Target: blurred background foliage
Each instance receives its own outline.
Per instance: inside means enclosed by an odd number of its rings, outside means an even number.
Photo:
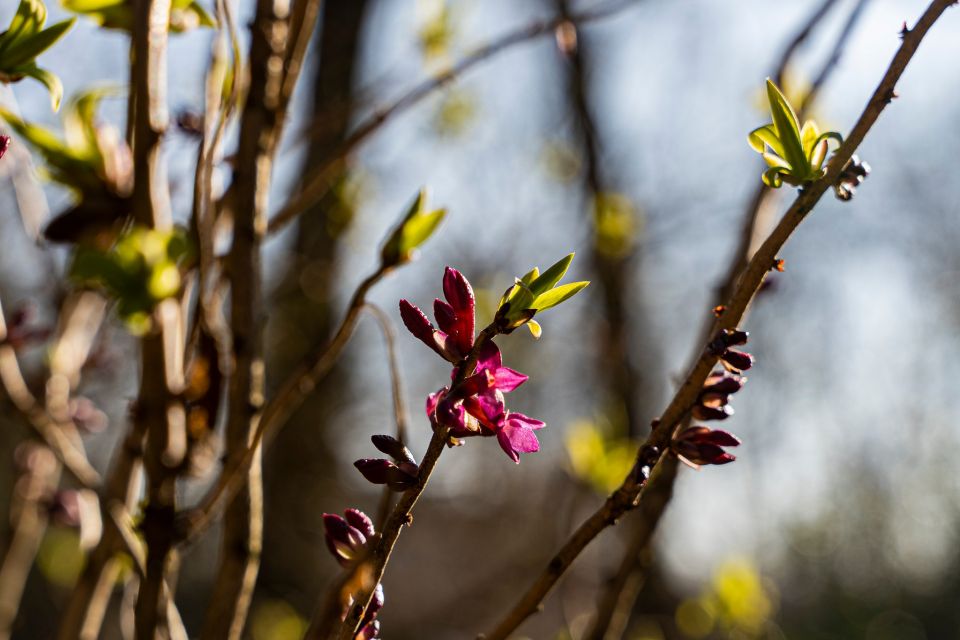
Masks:
[[[760,91],[781,50],[820,0],[772,4],[764,0],[639,0],[613,16],[584,26],[576,36],[583,68],[571,69],[569,34],[535,39],[501,53],[383,126],[313,208],[266,248],[268,384],[277,384],[310,345],[330,334],[352,290],[377,259],[378,244],[416,189],[425,184],[450,215],[416,261],[385,281],[371,297],[395,317],[399,297],[426,304],[445,265],[457,266],[475,284],[482,323],[514,275],[575,249],[581,256],[570,275],[596,283],[553,316],[537,348],[525,331],[501,341],[506,363],[532,377],[511,399],[517,409],[546,420],[541,452],[515,468],[489,441],[470,442],[444,458],[387,573],[382,621],[387,638],[471,638],[502,611],[572,529],[622,477],[634,449],[681,376],[737,239],[744,211],[762,168],[744,137],[765,118]],[[960,183],[954,179],[960,142],[957,56],[960,22],[950,13],[929,35],[898,88],[901,98],[885,113],[858,153],[875,169],[851,204],[825,200],[784,251],[787,267],[761,295],[747,324],[757,364],[727,426],[744,440],[732,466],[683,471],[624,637],[633,640],[732,638],[913,640],[951,638],[960,635],[960,480],[955,472],[960,369]],[[355,506],[374,513],[379,495],[350,465],[369,452],[369,436],[393,429],[384,345],[373,322],[364,321],[343,360],[265,454],[266,511],[263,561],[247,635],[256,640],[298,638],[338,567],[323,548],[321,514]],[[493,0],[327,0],[280,158],[272,201],[278,206],[364,116],[504,32],[594,3]],[[70,253],[33,242],[20,187],[35,167],[16,137],[0,183],[0,292],[8,310],[35,304],[38,324],[50,324],[62,293]],[[824,127],[846,132],[893,54],[901,22],[920,14],[924,0],[871,0],[814,108]],[[582,557],[523,633],[530,638],[581,638],[600,589],[617,567],[630,528],[608,530]],[[81,390],[109,415],[110,428],[84,438],[91,459],[101,470],[119,443],[136,381],[135,343],[117,316],[102,333]],[[47,638],[84,558],[76,532],[53,526],[43,540],[15,628],[15,638]],[[67,98],[95,86],[127,82],[126,36],[82,19],[42,63],[62,78]],[[410,448],[420,456],[430,436],[422,399],[445,382],[442,365],[406,334],[398,342],[412,425]],[[203,75],[213,35],[201,29],[171,40],[171,99],[174,112],[202,113]],[[177,601],[188,628],[198,629],[212,578],[218,537],[211,533],[182,560]],[[839,0],[789,69],[784,90],[795,101],[828,51],[853,2]],[[196,140],[186,131],[172,130],[165,144],[178,223],[188,223]],[[23,83],[2,89],[2,108],[42,126],[60,127],[43,86]],[[72,205],[70,191],[47,182],[32,211],[59,213]],[[2,413],[0,451],[8,461],[29,430]],[[118,585],[103,637],[124,637],[123,586]],[[16,474],[0,464],[0,511],[7,513]],[[106,97],[99,118],[121,127],[124,102]],[[181,486],[186,502],[200,497],[207,477]],[[42,346],[23,353],[28,372],[46,357]],[[589,128],[577,114],[580,99],[593,117]],[[246,25],[252,8],[243,1],[238,22]],[[51,5],[51,21],[70,16]]]

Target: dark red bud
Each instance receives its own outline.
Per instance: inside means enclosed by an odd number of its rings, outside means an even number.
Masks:
[[[741,371],[749,370],[753,366],[754,360],[752,356],[748,353],[737,351],[732,349],[728,349],[719,357],[734,369]]]
[[[8,149],[10,145],[11,141],[11,137],[4,135],[0,135],[0,158],[2,158]]]
[[[384,484],[396,491],[403,491],[413,486],[416,482],[416,475],[412,475],[392,462],[384,459],[361,459],[355,461],[354,465],[368,481],[374,484]],[[405,469],[410,470],[411,466],[405,465]]]
[[[396,462],[400,463],[404,462],[416,465],[416,461],[409,450],[400,441],[393,437],[388,435],[373,435],[371,440],[376,448],[380,451],[392,457]]]
[[[702,394],[712,394],[716,393],[727,394],[732,394],[738,392],[742,387],[746,379],[741,377],[734,376],[725,372],[710,375],[705,382]]]
[[[399,306],[402,320],[406,328],[416,337],[427,344],[432,347],[432,337],[434,329],[430,322],[420,309],[405,299],[400,299]]]
[[[458,316],[464,313],[473,313],[475,301],[472,287],[463,275],[455,269],[448,267],[445,270],[443,280],[443,289],[444,295],[451,306]]]
[[[325,532],[325,541],[329,549],[334,556],[342,565],[346,565],[356,557],[366,542],[366,538],[361,531],[353,527],[343,518],[338,515],[326,513],[322,515]]]
[[[361,532],[369,540],[375,533],[374,525],[368,516],[358,509],[348,508],[344,513],[345,518],[349,525]]]

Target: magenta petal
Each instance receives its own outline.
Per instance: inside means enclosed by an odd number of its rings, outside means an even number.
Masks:
[[[503,392],[509,392],[517,388],[527,380],[528,376],[506,367],[500,367],[494,371],[495,388]]]
[[[503,422],[505,411],[503,396],[497,392],[489,392],[476,396],[476,401],[480,410],[490,423],[497,425]]]
[[[502,359],[500,350],[492,340],[488,340],[482,346],[478,355],[477,370],[480,371],[486,369],[494,372],[502,366]]]
[[[438,404],[441,397],[448,389],[445,387],[436,392],[428,395],[426,402],[426,413],[432,422]]]
[[[516,423],[523,428],[531,430],[538,430],[545,427],[545,423],[541,421],[531,418],[523,414],[516,412],[510,412],[507,418],[508,423],[512,422]]]
[[[503,450],[515,463],[519,463],[519,454],[514,448],[505,430],[502,430],[497,433],[497,439],[499,444]]]

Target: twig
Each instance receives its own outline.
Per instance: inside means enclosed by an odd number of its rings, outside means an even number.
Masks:
[[[217,482],[196,507],[183,514],[183,520],[176,528],[183,533],[183,542],[188,544],[195,540],[212,522],[220,506],[231,499],[244,484],[246,471],[252,463],[257,449],[271,439],[302,404],[334,364],[353,333],[368,292],[391,269],[380,267],[358,286],[348,307],[345,316],[332,339],[308,355],[282,385],[277,393],[264,407],[245,453],[236,463],[231,464],[224,469]]]
[[[853,8],[836,40],[833,48],[800,104],[798,115],[808,112],[810,108],[814,103],[827,79],[841,59],[844,49],[858,22],[870,0],[859,0]]]
[[[372,597],[374,588],[382,579],[391,554],[403,527],[412,523],[412,510],[424,490],[444,448],[448,443],[449,427],[437,424],[427,450],[420,465],[417,480],[413,487],[403,493],[377,537],[364,564],[369,568],[369,577],[354,596],[354,603],[337,632],[322,637],[336,637],[342,640],[352,640],[357,632]],[[451,384],[450,393],[454,392],[475,369],[480,351],[484,344],[498,334],[496,328],[492,323],[479,333],[467,358],[456,367],[458,372]],[[321,623],[318,628],[334,628]]]
[[[940,16],[956,0],[934,0],[911,31],[904,33],[902,43],[862,114],[843,144],[832,157],[825,176],[805,186],[779,223],[750,261],[724,311],[715,324],[715,331],[735,328],[772,265],[778,252],[824,194],[837,180],[844,166],[894,95],[894,87],[927,32]],[[545,570],[492,632],[484,636],[487,640],[502,640],[536,610],[543,598],[579,554],[601,531],[615,523],[625,512],[635,507],[643,492],[636,470],[632,470],[621,485],[594,514],[583,523],[550,562]],[[667,452],[675,428],[693,404],[705,380],[716,364],[719,358],[706,348],[661,416],[659,422],[638,453],[638,462],[653,446]],[[659,461],[652,474],[660,473],[663,466]],[[671,454],[663,453],[660,461]]]
[[[134,420],[142,422],[147,442],[144,459],[147,476],[146,498],[142,530],[147,546],[146,573],[141,581],[136,607],[136,635],[139,640],[152,640],[167,617],[167,599],[165,593],[165,576],[174,538],[172,526],[176,507],[176,469],[185,452],[185,419],[182,401],[177,398],[183,384],[180,308],[174,299],[162,301],[154,315],[159,328],[141,341],[141,380]],[[135,101],[133,108],[134,164],[133,214],[138,223],[147,227],[168,229],[172,226],[168,188],[160,160],[161,142],[168,120],[166,101],[166,61],[170,0],[143,0],[134,4],[132,36],[131,99]]]
[[[470,69],[489,58],[514,46],[553,32],[563,22],[564,18],[555,18],[535,23],[509,33],[482,47],[444,71],[410,89],[393,103],[376,112],[363,122],[317,166],[300,191],[296,194],[270,219],[268,233],[272,234],[281,230],[308,207],[318,201],[326,192],[332,179],[340,170],[348,155],[392,117],[407,110],[438,89],[453,81]],[[574,20],[581,23],[597,20],[607,17],[635,4],[637,0],[610,0],[599,6],[577,15]]]
[[[658,511],[649,512],[645,510],[615,577],[604,591],[598,604],[596,617],[584,640],[598,640],[621,637],[642,584],[649,554],[646,550],[665,508],[665,502]],[[732,293],[743,269],[760,243],[774,211],[775,192],[760,183],[752,196],[745,215],[739,243],[711,307],[722,304]],[[802,120],[830,73],[835,69],[853,29],[869,0],[859,0],[836,39],[831,55],[826,59],[811,88],[805,95],[797,116]],[[797,45],[786,49],[774,75],[779,78],[788,66]],[[675,474],[650,490],[656,494],[665,493],[672,494]],[[809,35],[824,14],[818,11],[813,14],[800,33]],[[708,339],[712,321],[708,321],[697,344],[701,344]],[[689,416],[684,422],[689,424]],[[792,42],[799,44],[796,38]]]
[[[12,535],[0,566],[0,640],[9,640],[27,580],[48,521],[47,501],[59,482],[61,466],[48,447],[39,446],[29,454],[32,459],[14,485],[14,495],[11,507],[13,526]]]
[[[395,338],[395,332],[389,317],[378,305],[367,303],[363,306],[374,318],[382,331],[386,344],[391,384],[391,390],[396,428],[396,438],[402,443],[406,443],[407,426],[408,421],[398,360],[396,355]],[[384,487],[376,521],[377,527],[382,527],[390,513],[393,491],[388,487]]]
[[[783,86],[784,77],[789,62],[797,51],[807,40],[818,23],[821,21],[837,2],[837,0],[824,0],[824,2],[815,9],[801,28],[786,46],[780,58],[781,63],[778,67],[774,77],[776,85]]]
[[[251,435],[259,421],[264,395],[264,365],[262,347],[262,262],[261,247],[266,231],[268,198],[272,175],[272,158],[282,129],[288,97],[287,79],[295,83],[299,66],[291,71],[288,65],[310,30],[303,22],[304,13],[315,0],[302,0],[295,5],[292,18],[275,0],[257,0],[250,50],[250,86],[240,122],[240,138],[230,203],[234,219],[234,231],[228,266],[231,289],[231,309],[230,318],[235,366],[228,387],[225,440],[227,465],[224,474],[250,452],[250,460],[243,472],[244,483],[229,499],[224,517],[220,560],[213,590],[201,633],[202,638],[240,638],[244,627],[258,570],[263,534],[263,493],[259,442],[251,443]]]

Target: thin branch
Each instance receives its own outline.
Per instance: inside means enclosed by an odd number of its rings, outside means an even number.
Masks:
[[[48,447],[38,446],[29,455],[31,460],[14,485],[14,492],[11,508],[13,526],[11,539],[0,564],[0,640],[9,640],[14,622],[20,607],[21,600],[27,579],[49,519],[47,501],[59,482],[62,467]]]
[[[564,22],[564,18],[554,18],[532,24],[507,34],[484,46],[444,71],[410,89],[394,102],[376,112],[358,126],[313,172],[304,182],[304,186],[270,219],[268,233],[272,234],[281,230],[307,208],[321,199],[327,191],[332,180],[340,171],[349,155],[384,124],[395,116],[406,111],[434,92],[450,83],[478,64],[516,45],[553,33],[556,28]],[[577,22],[583,23],[603,19],[636,4],[636,0],[610,0],[599,6],[574,17]]]
[[[243,486],[246,473],[253,461],[257,449],[271,440],[294,412],[299,408],[335,363],[352,335],[357,323],[368,292],[391,269],[380,267],[359,285],[348,306],[345,316],[332,339],[310,353],[281,386],[276,394],[264,407],[249,445],[241,458],[225,467],[217,482],[195,508],[183,514],[184,519],[177,528],[183,532],[184,544],[194,541],[212,522],[222,504],[230,500]]]
[[[377,305],[367,302],[364,307],[376,321],[383,334],[387,350],[388,367],[391,381],[391,389],[397,440],[405,444],[408,421],[398,360],[396,354],[395,331],[388,315]],[[390,488],[385,486],[383,490],[377,517],[375,522],[378,527],[382,527],[390,513],[393,492]]]
[[[828,78],[839,63],[847,43],[870,0],[859,0],[853,8],[836,40],[833,48],[810,87],[804,96],[800,106],[798,115],[808,112],[811,106],[815,103],[820,91]]]
[[[736,327],[774,262],[779,251],[823,195],[838,179],[842,170],[884,109],[895,96],[894,87],[928,31],[940,16],[956,0],[934,0],[913,29],[903,34],[903,42],[850,134],[831,159],[824,177],[805,186],[779,223],[750,261],[724,311],[715,323],[714,332]],[[719,360],[708,348],[702,354],[661,416],[660,421],[640,449],[636,466],[603,505],[581,525],[550,562],[545,570],[492,632],[484,636],[487,640],[503,640],[536,610],[544,597],[585,547],[602,531],[613,524],[626,512],[642,501],[644,493],[643,485],[637,475],[641,459],[655,447],[662,452],[667,452],[675,429],[693,405],[705,380]],[[651,474],[662,473],[662,460],[671,454],[663,453]]]
[[[317,634],[308,636],[319,638],[338,638],[342,640],[352,640],[356,634],[372,597],[374,588],[382,580],[386,567],[403,527],[412,524],[412,510],[424,490],[444,448],[448,445],[449,426],[435,425],[433,435],[420,465],[417,480],[413,487],[404,492],[383,526],[363,563],[365,571],[369,571],[368,579],[363,580],[357,592],[353,594],[354,602],[345,619],[338,628],[335,621],[328,620],[316,622],[311,627],[318,630]],[[479,333],[469,355],[457,367],[457,374],[451,384],[449,393],[453,394],[466,378],[474,372],[481,347],[499,333],[492,323]],[[338,630],[327,634],[325,629]]]
[[[243,473],[244,483],[226,504],[220,558],[210,603],[205,615],[200,637],[238,639],[243,631],[259,566],[263,534],[263,494],[259,446],[250,447],[251,434],[259,420],[264,394],[264,366],[262,344],[262,245],[266,228],[268,199],[272,175],[272,159],[282,127],[286,103],[283,92],[288,30],[302,27],[293,24],[286,9],[275,0],[257,0],[249,57],[250,85],[240,124],[240,138],[231,196],[234,231],[228,266],[231,289],[230,325],[232,336],[234,367],[228,386],[225,452],[228,468],[235,465],[250,449],[252,456]],[[293,12],[298,16],[304,2],[299,2]],[[294,42],[299,44],[299,33],[293,33]]]
[[[788,43],[780,57],[781,62],[778,67],[774,77],[776,84],[782,87],[784,81],[784,77],[789,62],[800,48],[807,40],[817,25],[829,12],[838,0],[824,0],[811,14],[802,27]]]
[[[141,341],[141,380],[134,420],[142,422],[147,442],[144,461],[147,474],[146,499],[142,529],[147,546],[146,574],[141,581],[136,607],[136,635],[139,640],[153,640],[167,618],[168,599],[165,594],[166,573],[173,542],[172,525],[176,507],[176,469],[185,454],[186,429],[183,405],[178,395],[183,386],[180,308],[174,299],[162,301],[153,315],[159,328]],[[141,0],[134,3],[132,37],[131,91],[133,122],[134,188],[132,198],[133,214],[138,223],[146,227],[168,229],[172,226],[168,188],[160,156],[162,139],[168,123],[166,100],[168,28],[171,0]]]

